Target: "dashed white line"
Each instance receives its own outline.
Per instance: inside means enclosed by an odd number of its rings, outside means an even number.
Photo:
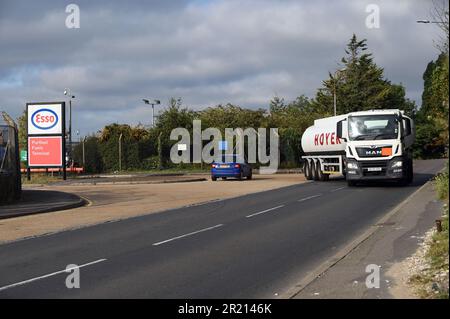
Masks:
[[[77,269],[95,264],[108,260],[106,259],[100,259],[98,260],[74,267],[55,272],[41,276],[33,278],[27,280],[12,284],[6,286],[0,287],[0,291],[30,283],[38,280],[43,279],[63,273],[66,273],[72,270]]]
[[[299,199],[298,202],[302,202],[307,200],[321,196],[323,195],[321,194],[316,194],[318,195],[314,195],[301,199]]]
[[[266,213],[267,212],[275,210],[285,206],[286,205],[281,205],[268,209],[258,212],[251,214],[245,217],[248,218],[262,214]]]
[[[157,246],[165,243],[179,239],[186,237],[203,232],[214,229],[220,227],[224,226],[224,224],[219,224],[217,225],[203,229],[189,233],[175,237],[162,241],[154,243],[153,246]]]
[[[347,188],[345,187],[339,187],[341,188],[334,189],[329,192],[334,192]]]

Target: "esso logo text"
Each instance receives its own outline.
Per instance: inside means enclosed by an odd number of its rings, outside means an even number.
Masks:
[[[53,128],[58,122],[58,117],[56,113],[52,110],[48,109],[42,109],[35,111],[32,115],[31,120],[32,124],[37,128],[43,130],[47,130]]]

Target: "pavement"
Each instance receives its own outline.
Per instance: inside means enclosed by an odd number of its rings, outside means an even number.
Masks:
[[[120,185],[143,184],[177,183],[190,182],[199,182],[208,180],[203,176],[186,176],[182,174],[141,174],[139,175],[127,175],[105,176],[100,176],[92,178],[86,178],[68,179],[64,181],[53,182],[46,185],[27,184],[23,185],[23,192],[20,200],[6,205],[0,205],[0,219],[61,211],[80,207],[93,202],[89,200],[74,193],[70,193],[58,188],[58,186],[78,186],[101,185]]]
[[[304,287],[298,287],[297,291],[293,297],[297,299],[386,299],[392,298],[409,299],[417,298],[408,285],[408,276],[410,272],[404,269],[405,265],[404,260],[415,252],[423,240],[425,233],[435,225],[435,220],[441,218],[442,214],[443,203],[436,199],[436,193],[432,183],[425,184],[399,207],[374,225],[365,238],[359,238],[360,243],[352,247],[350,251],[340,255],[337,262],[332,265],[325,271],[319,274]],[[366,270],[367,265],[374,265],[380,269],[379,288],[367,288],[366,279],[369,274]]]
[[[0,219],[11,218],[21,216],[44,213],[65,210],[83,206],[87,203],[84,199],[74,194],[58,191],[50,190],[46,190],[24,189],[20,200],[11,204],[4,205],[0,205]]]
[[[415,162],[415,178],[413,184],[403,187],[390,184],[375,184],[348,188],[344,180],[335,180],[328,182],[308,182],[227,199],[150,214],[12,242],[0,246],[0,298],[263,298],[277,298],[288,293],[306,278],[331,261],[338,254],[380,221],[385,216],[423,185],[445,165],[443,160]],[[66,267],[75,264],[80,267],[80,289],[68,289],[65,284],[67,276]],[[235,188],[239,184],[225,183],[216,184],[222,189]]]

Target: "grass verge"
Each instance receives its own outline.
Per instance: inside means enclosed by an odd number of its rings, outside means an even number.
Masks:
[[[434,181],[437,197],[444,202],[443,215],[441,219],[442,232],[433,231],[428,241],[426,251],[424,255],[424,262],[425,266],[420,273],[413,276],[409,281],[416,287],[419,297],[429,299],[449,299],[449,231],[448,227],[449,207],[449,167],[447,162],[446,170],[437,176]]]

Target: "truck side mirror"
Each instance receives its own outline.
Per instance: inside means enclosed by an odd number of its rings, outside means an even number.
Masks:
[[[403,128],[402,133],[402,137],[404,137],[408,136],[412,134],[411,122],[410,119],[406,118],[403,118],[401,123],[402,123],[403,126],[401,127]]]
[[[347,141],[347,135],[344,129],[343,128],[343,122],[347,123],[346,120],[340,120],[342,121],[339,121],[338,120],[336,129],[337,137],[342,140]]]

